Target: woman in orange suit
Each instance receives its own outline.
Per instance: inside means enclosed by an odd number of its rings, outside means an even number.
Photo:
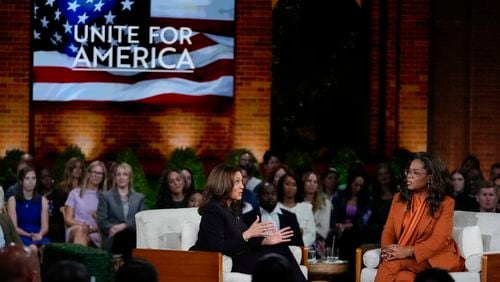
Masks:
[[[451,271],[462,271],[464,267],[464,261],[461,257],[455,242],[452,237],[454,200],[446,195],[450,186],[449,173],[444,163],[434,154],[423,152],[415,155],[409,167],[406,171],[406,185],[402,185],[401,192],[394,196],[389,214],[382,234],[381,245],[381,254],[382,262],[379,267],[375,281],[413,281],[416,273],[431,267],[436,267]]]

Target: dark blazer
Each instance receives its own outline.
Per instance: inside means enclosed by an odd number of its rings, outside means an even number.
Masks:
[[[97,212],[97,222],[102,233],[107,237],[110,227],[117,224],[126,223],[127,227],[135,229],[136,228],[135,219],[135,214],[140,211],[145,210],[144,195],[140,193],[129,191],[128,197],[129,209],[127,217],[124,216],[123,211],[123,206],[118,193],[117,189],[112,189],[112,190],[104,192],[99,195],[99,202]]]
[[[144,198],[143,194],[137,193],[129,190],[128,196],[129,210],[127,215],[125,218],[123,211],[123,205],[121,201],[119,193],[116,189],[112,189],[112,190],[104,192],[99,195],[99,202],[97,212],[97,223],[102,234],[103,241],[103,245],[109,252],[112,249],[115,236],[109,238],[109,229],[114,225],[124,223],[127,225],[127,230],[134,232],[136,228],[135,217],[136,213],[145,209]]]
[[[208,204],[204,206],[201,212],[201,219],[197,242],[190,250],[212,251],[219,252],[232,258],[233,264],[232,272],[237,272],[251,274],[259,258],[266,254],[271,253],[281,254],[291,262],[292,266],[292,275],[294,281],[306,281],[288,246],[281,244],[270,246],[262,246],[263,237],[251,238],[246,242],[243,238],[242,233],[248,228],[240,216],[232,213],[229,208],[225,207],[215,200],[211,200]]]
[[[5,241],[5,245],[8,245],[12,243],[19,244],[23,244],[17,232],[13,223],[8,215],[0,213],[0,228],[2,229],[4,236]]]
[[[300,246],[304,246],[302,236],[298,222],[295,214],[286,210],[281,209],[282,214],[278,214],[280,225],[280,229],[287,227],[291,227],[291,229],[294,233],[292,238],[288,245]],[[243,215],[243,219],[247,226],[250,226],[255,220],[258,215],[261,219],[260,206],[259,209],[254,209],[248,212]]]

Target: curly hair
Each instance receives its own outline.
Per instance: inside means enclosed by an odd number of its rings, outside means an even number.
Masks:
[[[412,161],[419,160],[423,162],[426,173],[431,176],[427,189],[428,189],[429,195],[426,200],[429,210],[430,215],[434,217],[435,213],[441,208],[441,204],[451,187],[450,174],[444,162],[439,157],[432,153],[426,152],[418,152],[413,156]],[[412,192],[408,188],[406,181],[401,188],[400,201],[406,203],[408,208],[410,208]]]

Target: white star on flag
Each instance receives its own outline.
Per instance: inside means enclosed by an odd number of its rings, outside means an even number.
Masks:
[[[85,24],[85,23],[88,18],[87,14],[86,16],[86,11],[83,15],[78,16],[78,24],[83,23],[81,24]]]
[[[106,20],[106,24],[112,24],[114,23],[114,19],[116,16],[112,14],[112,13],[110,10],[108,14],[104,16]]]
[[[68,10],[73,10],[73,12],[76,12],[76,9],[81,6],[77,3],[77,0],[73,1],[75,2],[69,3],[69,5],[67,9]]]
[[[127,9],[131,11],[132,10],[131,5],[134,4],[134,1],[126,0],[124,1],[121,2],[121,3],[123,6],[122,11],[127,10]]]

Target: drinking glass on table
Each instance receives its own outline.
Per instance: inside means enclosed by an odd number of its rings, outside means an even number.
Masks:
[[[308,263],[315,263],[316,261],[316,250],[312,249],[308,249]]]
[[[339,256],[338,252],[339,252],[338,248],[328,247],[327,246],[326,255],[327,253],[326,261],[330,263],[337,262],[335,261],[339,260]]]

